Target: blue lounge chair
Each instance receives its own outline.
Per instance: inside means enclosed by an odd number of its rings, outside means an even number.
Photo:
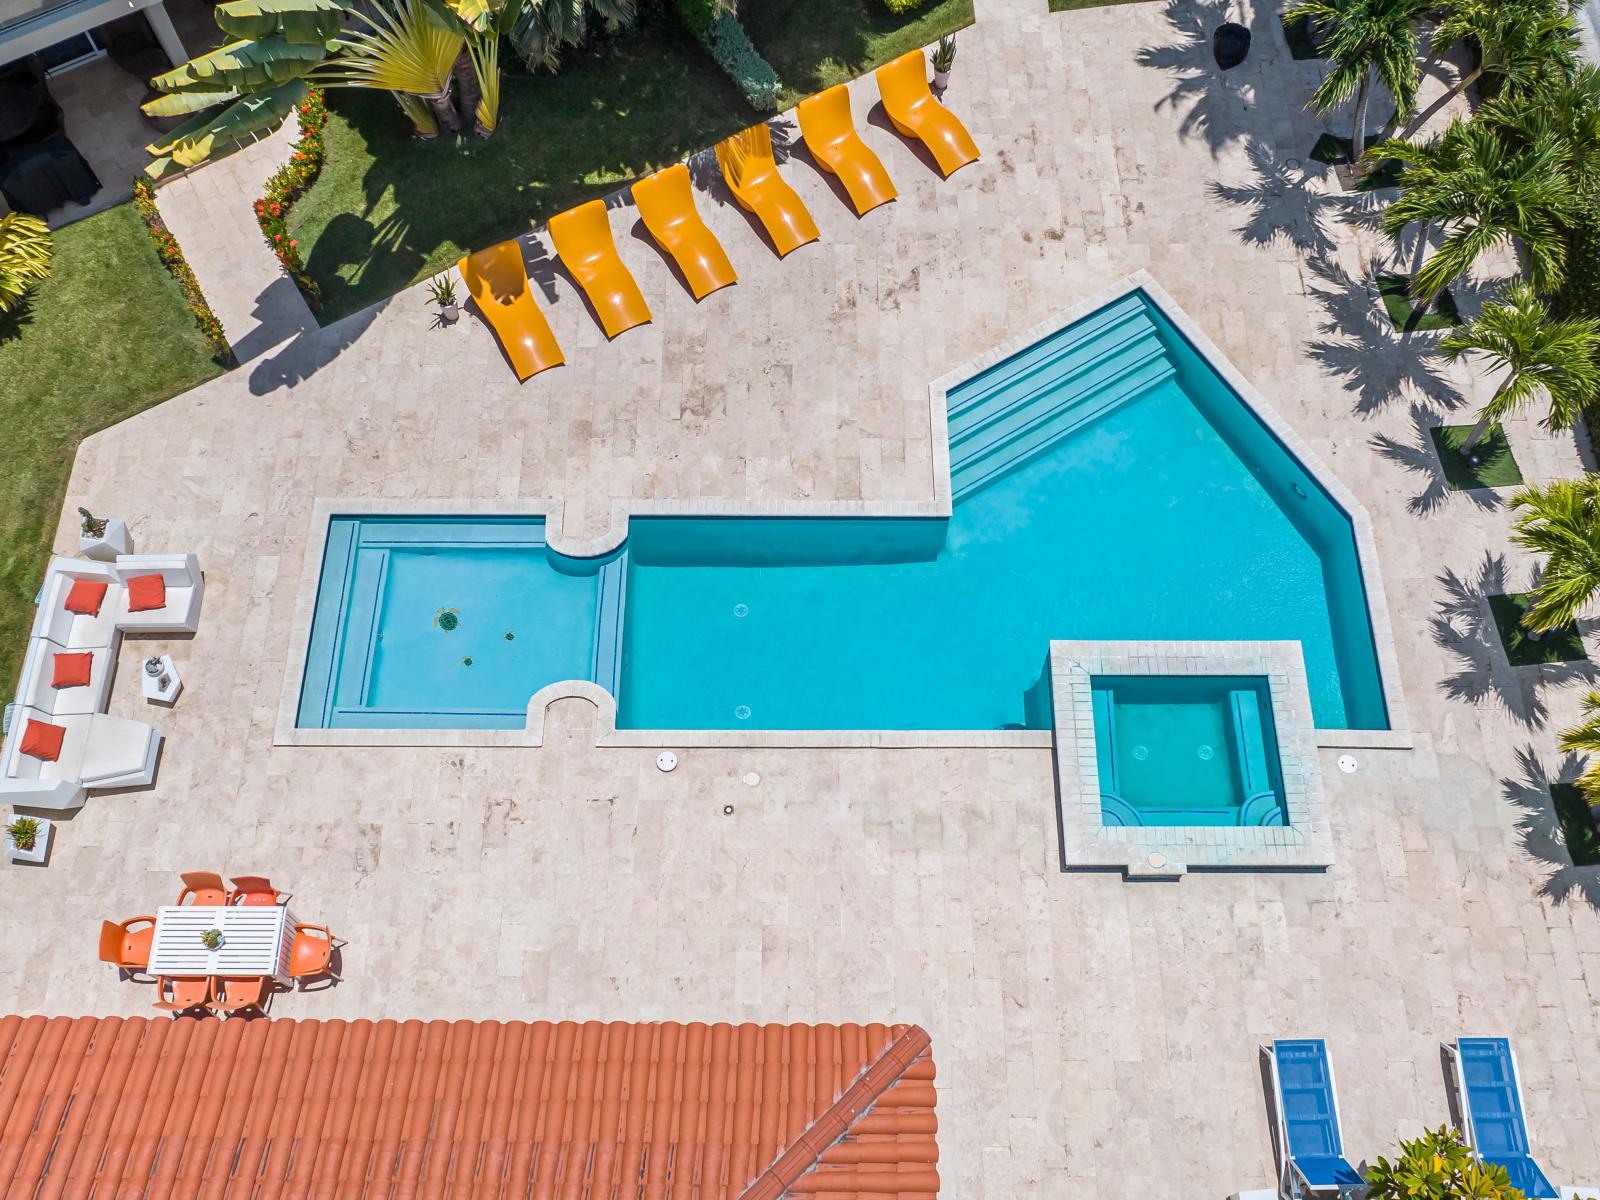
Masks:
[[[1286,1200],[1300,1200],[1307,1196],[1336,1195],[1364,1187],[1364,1179],[1344,1157],[1332,1066],[1323,1039],[1278,1040],[1261,1050],[1270,1065],[1276,1111],[1276,1129],[1280,1167],[1279,1194]]]
[[[1531,1200],[1552,1200],[1560,1195],[1531,1156],[1515,1056],[1507,1038],[1462,1038],[1444,1048],[1453,1068],[1455,1085],[1465,1128],[1464,1139],[1483,1163],[1504,1167],[1512,1184]]]

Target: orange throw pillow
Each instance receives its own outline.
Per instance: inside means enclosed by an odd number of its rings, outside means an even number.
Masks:
[[[53,674],[52,687],[59,689],[63,688],[88,686],[91,680],[93,653],[83,653],[56,653],[53,657]]]
[[[127,581],[128,599],[128,609],[129,613],[162,609],[166,603],[166,590],[163,576],[155,574],[132,577]]]
[[[66,731],[64,727],[44,722],[29,720],[25,730],[20,748],[21,753],[46,761],[56,761],[59,756],[64,736]]]
[[[89,580],[76,580],[72,585],[65,600],[64,609],[69,612],[97,617],[107,592],[107,583]]]

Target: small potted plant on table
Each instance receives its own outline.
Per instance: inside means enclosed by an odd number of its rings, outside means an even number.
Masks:
[[[52,823],[49,819],[24,816],[15,816],[5,828],[8,854],[14,862],[43,863],[47,855]]]
[[[200,935],[202,943],[208,950],[215,951],[221,948],[224,942],[224,938],[221,930],[213,928],[205,931]]]
[[[79,552],[84,557],[104,561],[113,561],[118,555],[132,554],[131,539],[124,521],[114,518],[96,518],[87,508],[79,507],[80,525]]]
[[[448,271],[429,281],[427,288],[431,302],[438,306],[438,319],[440,324],[446,325],[454,323],[457,319],[460,311],[453,278]]]

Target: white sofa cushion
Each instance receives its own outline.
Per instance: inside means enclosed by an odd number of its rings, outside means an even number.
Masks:
[[[116,627],[122,630],[160,632],[194,632],[197,628],[203,588],[203,578],[195,555],[120,555],[111,566],[120,586],[108,600],[113,606]],[[131,578],[153,574],[162,575],[166,592],[166,605],[160,609],[129,613],[126,583]]]
[[[35,709],[19,709],[13,715],[12,733],[7,738],[4,761],[4,776],[13,780],[68,781],[90,787],[129,786],[151,782],[159,735],[149,724],[104,714],[53,716]],[[45,721],[66,730],[57,760],[44,760],[20,752],[22,735],[29,720]]]
[[[124,589],[110,564],[57,556],[51,560],[40,597],[32,632],[33,636],[46,638],[68,649],[107,647],[113,643],[118,613],[126,608]],[[69,613],[64,606],[72,584],[81,579],[108,583],[108,591],[97,615]]]
[[[46,639],[31,639],[24,665],[17,703],[52,715],[87,714],[104,710],[107,704],[117,655],[111,647],[69,650]],[[52,685],[54,674],[54,656],[61,653],[92,653],[90,681],[87,686],[56,688]]]

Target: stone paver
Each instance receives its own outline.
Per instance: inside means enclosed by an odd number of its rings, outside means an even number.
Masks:
[[[237,358],[245,364],[315,328],[315,321],[305,301],[266,244],[254,216],[253,202],[262,195],[266,182],[287,159],[292,144],[299,136],[298,122],[291,116],[277,131],[162,187],[156,192],[161,213],[180,244],[212,308],[222,324]]]
[[[986,151],[982,163],[941,182],[873,115],[865,134],[902,187],[901,201],[858,222],[804,160],[785,170],[822,225],[823,241],[779,262],[727,203],[703,203],[742,280],[696,307],[622,210],[613,222],[657,319],[607,344],[566,279],[546,273],[548,309],[570,364],[518,388],[480,323],[431,331],[419,291],[263,354],[251,365],[87,441],[65,504],[128,516],[141,548],[196,550],[209,576],[200,634],[128,650],[111,710],[150,718],[170,736],[153,790],[94,799],[61,829],[49,868],[0,872],[8,912],[30,914],[0,961],[0,1007],[49,1012],[145,1012],[152,995],[91,961],[96,922],[170,900],[180,869],[262,871],[295,893],[295,909],[350,938],[340,987],[279,1000],[274,1015],[918,1020],[931,1031],[940,1068],[941,1166],[947,1196],[1219,1196],[1274,1176],[1256,1046],[1272,1036],[1327,1035],[1338,1060],[1347,1144],[1360,1157],[1448,1117],[1437,1043],[1463,1032],[1515,1035],[1537,1154],[1557,1180],[1580,1182],[1600,1164],[1600,881],[1557,861],[1539,773],[1560,770],[1550,731],[1576,712],[1582,678],[1510,669],[1485,640],[1484,572],[1525,584],[1532,561],[1506,544],[1509,516],[1498,500],[1443,492],[1418,441],[1447,406],[1482,403],[1495,381],[1420,362],[1383,327],[1359,278],[1388,253],[1298,161],[1321,126],[1300,107],[1324,67],[1290,61],[1267,10],[1237,85],[1218,91],[1206,41],[1221,9],[1144,4],[1052,15],[1039,3],[982,3],[947,97]],[[1327,873],[1192,874],[1176,885],[1061,871],[1050,754],[1044,747],[881,749],[684,748],[676,772],[658,773],[652,747],[595,747],[594,705],[576,698],[553,707],[541,749],[275,747],[273,731],[318,498],[561,500],[571,537],[604,533],[616,499],[924,499],[932,494],[927,381],[1140,266],[1148,269],[1371,511],[1416,748],[1362,751],[1350,776],[1320,752],[1336,862]],[[187,690],[170,713],[139,702],[133,657],[163,650],[177,658]],[[1575,471],[1573,444],[1518,420],[1509,435],[1530,478]]]

